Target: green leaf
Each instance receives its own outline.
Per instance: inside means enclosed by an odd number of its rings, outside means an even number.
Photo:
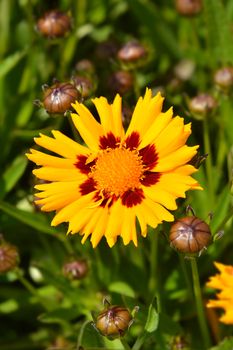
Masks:
[[[152,333],[153,332],[157,329],[159,322],[159,315],[155,308],[156,307],[152,304],[150,304],[148,312],[147,320],[145,325],[145,329],[148,333]]]
[[[7,57],[2,61],[1,60],[0,69],[0,79],[1,79],[13,69],[25,55],[26,54],[26,50],[18,52],[17,52],[13,54],[12,55]]]
[[[16,311],[19,307],[19,305],[15,299],[9,299],[5,301],[0,304],[0,313],[8,314],[9,313]]]
[[[135,298],[135,293],[133,289],[126,283],[121,281],[118,281],[111,283],[109,287],[109,291],[112,292],[118,293],[129,297]]]
[[[72,308],[58,308],[55,310],[47,312],[39,316],[39,320],[44,323],[64,323],[64,321],[71,321],[71,320],[76,318],[76,317],[80,316],[80,309],[76,307],[73,304]]]
[[[205,0],[204,5],[204,10],[207,29],[208,33],[209,55],[209,60],[214,59],[214,65],[216,65],[220,62],[223,64],[233,63],[233,48],[232,35],[230,31],[230,24],[227,15],[227,11],[223,4],[222,0]]]
[[[216,230],[221,230],[225,228],[219,226],[221,225],[221,224],[226,216],[227,216],[232,197],[231,196],[229,185],[227,184],[220,194],[218,196],[217,204],[215,208],[214,207],[213,219],[212,219],[210,224],[212,233],[216,233],[218,231]]]
[[[231,338],[226,338],[220,343],[216,346],[210,348],[210,350],[228,350],[233,349],[233,337],[229,337]]]
[[[11,164],[3,174],[0,178],[0,200],[1,198],[2,200],[6,193],[8,193],[15,185],[21,177],[23,174],[27,164],[27,160],[25,156],[19,155],[21,156],[16,157]]]
[[[128,3],[138,20],[147,31],[147,34],[150,39],[155,45],[156,47],[160,46],[164,46],[172,57],[179,58],[181,55],[179,46],[177,44],[177,40],[172,29],[170,28],[168,23],[165,24],[165,22],[161,15],[161,11],[157,8],[155,4],[146,0],[127,0]]]
[[[51,234],[57,234],[58,232],[48,224],[46,217],[42,214],[38,213],[33,213],[22,210],[15,207],[5,202],[1,201],[0,202],[0,210],[1,210],[7,214],[25,224],[30,226],[36,230],[44,233]]]

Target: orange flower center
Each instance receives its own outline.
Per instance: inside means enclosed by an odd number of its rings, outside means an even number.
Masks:
[[[98,158],[95,165],[92,169],[92,175],[94,179],[97,184],[97,188],[102,191],[119,196],[129,189],[134,189],[140,187],[140,180],[142,176],[143,172],[143,165],[141,159],[137,151],[123,148],[116,148],[114,149],[109,149],[105,150],[99,154]]]

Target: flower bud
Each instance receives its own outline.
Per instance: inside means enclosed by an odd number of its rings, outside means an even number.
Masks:
[[[176,77],[177,78],[182,81],[186,81],[190,79],[191,78],[193,74],[195,69],[195,65],[193,61],[192,60],[184,59],[183,59],[176,64],[174,68],[174,73]]]
[[[65,13],[58,10],[52,10],[50,11],[45,13],[44,16],[39,19],[37,23],[37,29],[44,37],[53,38],[63,37],[71,28],[71,18]]]
[[[90,60],[86,59],[81,59],[83,60],[78,61],[75,66],[76,71],[82,73],[86,73],[88,75],[92,75],[90,74],[94,73],[95,69],[93,64]]]
[[[207,115],[215,110],[217,106],[217,101],[211,95],[207,94],[200,94],[190,100],[189,102],[189,106],[190,110],[193,114],[201,119],[203,117],[207,116]]]
[[[171,246],[180,252],[188,254],[193,254],[200,253],[212,242],[212,238],[209,225],[200,219],[195,216],[188,216],[180,219],[175,222],[171,227],[169,237],[170,242]]]
[[[70,261],[64,264],[63,269],[63,274],[68,278],[74,280],[79,280],[85,278],[89,270],[87,262],[85,259],[75,259],[77,260]]]
[[[76,76],[72,77],[72,82],[73,84],[80,93],[83,98],[88,98],[92,93],[94,89],[94,87],[90,79],[86,77],[79,75],[74,75]]]
[[[56,82],[55,84],[50,87],[47,87],[47,86],[43,88],[44,93],[43,100],[43,105],[47,112],[51,114],[62,114],[66,112],[68,110],[72,108],[70,103],[73,103],[80,98],[80,94],[78,90],[77,90],[75,86],[69,83],[62,83]]]
[[[199,14],[202,9],[202,0],[175,0],[175,6],[178,13],[185,16],[193,16]]]
[[[147,57],[147,52],[144,46],[141,45],[138,41],[134,40],[127,42],[126,44],[122,46],[120,50],[118,51],[117,56],[120,61],[125,64],[130,64],[135,63],[133,64],[140,62]]]
[[[233,67],[226,67],[219,69],[215,72],[214,77],[214,81],[217,86],[221,89],[227,92],[233,85]]]
[[[122,95],[128,92],[132,89],[134,83],[134,79],[132,74],[130,72],[126,71],[116,71],[109,77],[108,84],[109,88],[115,93],[119,93]]]
[[[5,273],[11,270],[12,270],[18,265],[19,261],[19,255],[17,247],[14,246],[4,241],[2,237],[0,239],[0,273]]]
[[[96,329],[103,335],[105,336],[113,339],[118,337],[122,337],[128,329],[132,322],[132,318],[131,314],[127,308],[119,306],[110,306],[110,305],[100,313],[97,317],[95,324]]]

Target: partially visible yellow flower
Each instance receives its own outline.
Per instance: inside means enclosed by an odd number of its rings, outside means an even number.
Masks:
[[[154,228],[163,221],[173,221],[175,217],[168,211],[177,209],[176,199],[180,197],[185,198],[185,192],[190,189],[201,189],[197,181],[190,176],[197,170],[189,162],[195,156],[198,146],[187,147],[186,142],[191,133],[191,123],[184,125],[184,119],[178,116],[174,117],[172,108],[162,113],[163,99],[159,92],[154,98],[151,90],[147,89],[144,97],[140,97],[134,110],[131,121],[127,130],[123,130],[121,98],[118,94],[110,105],[105,97],[100,97],[93,100],[99,116],[100,123],[82,103],[76,102],[73,106],[77,113],[72,114],[72,121],[86,145],[81,145],[58,131],[52,131],[53,137],[42,135],[35,139],[36,144],[56,154],[56,156],[44,153],[34,149],[26,156],[40,167],[32,172],[40,179],[48,181],[47,183],[34,186],[39,192],[35,196],[40,199],[36,201],[43,211],[57,211],[52,223],[53,227],[63,222],[69,222],[68,233],[78,233],[83,236],[82,243],[90,236],[92,244],[95,248],[104,235],[110,247],[114,245],[119,235],[126,246],[131,240],[137,247],[137,237],[136,220],[138,220],[142,236],[146,237],[148,225]]]
[[[212,308],[220,308],[224,309],[225,313],[220,317],[220,321],[226,324],[233,324],[233,265],[226,265],[219,263],[215,262],[214,264],[220,272],[214,276],[210,278],[206,285],[211,288],[214,288],[220,290],[220,292],[216,294],[218,300],[210,300],[206,306]]]

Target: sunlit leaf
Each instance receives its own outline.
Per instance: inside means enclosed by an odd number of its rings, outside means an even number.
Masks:
[[[133,289],[126,283],[121,281],[116,281],[118,282],[114,282],[109,285],[109,291],[114,292],[130,297],[134,298],[135,297],[135,293]]]
[[[24,155],[20,155],[18,156],[17,156],[6,170],[0,177],[0,198],[2,199],[6,193],[8,193],[15,185],[24,173],[27,164],[27,160]]]

